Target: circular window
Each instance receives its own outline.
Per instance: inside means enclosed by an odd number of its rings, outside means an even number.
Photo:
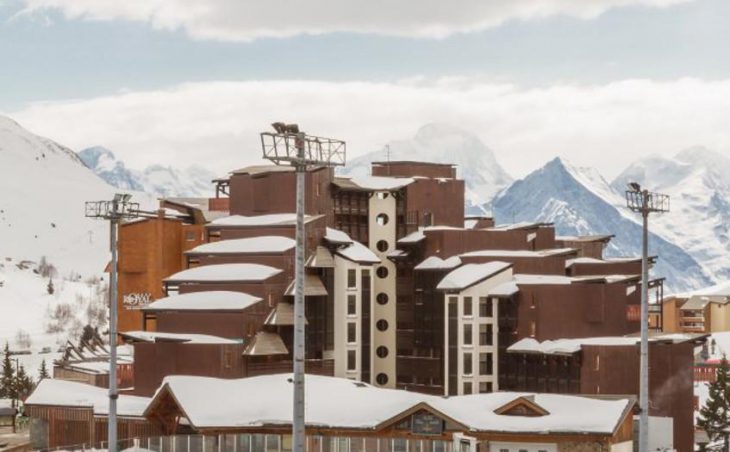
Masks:
[[[382,332],[387,330],[389,325],[387,321],[388,320],[381,319],[376,322],[376,328],[380,331]]]
[[[388,295],[385,293],[379,293],[376,298],[377,303],[381,305],[384,305],[388,303],[389,299]]]
[[[387,251],[389,247],[388,242],[384,240],[381,240],[376,243],[376,245],[377,249],[381,252],[383,252]]]
[[[387,375],[383,373],[379,373],[376,377],[376,382],[380,385],[385,385],[388,383],[388,379],[389,380]]]
[[[381,226],[383,226],[387,224],[389,220],[389,218],[387,214],[381,213],[376,216],[376,223]]]
[[[382,279],[387,277],[389,273],[387,268],[384,266],[380,266],[376,271],[377,276]]]
[[[389,352],[388,348],[384,346],[378,346],[376,350],[376,355],[381,358],[384,358],[388,356]]]

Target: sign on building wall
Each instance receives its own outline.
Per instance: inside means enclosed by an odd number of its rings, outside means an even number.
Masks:
[[[152,295],[149,293],[132,293],[123,295],[122,300],[122,304],[125,309],[130,310],[138,310],[143,308],[152,302]]]
[[[421,412],[422,413],[417,413],[412,416],[412,433],[426,435],[440,435],[443,431],[443,420],[439,417],[431,413]]]

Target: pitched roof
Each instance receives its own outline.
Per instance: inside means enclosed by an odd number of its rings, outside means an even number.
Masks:
[[[92,408],[95,415],[103,415],[108,414],[109,399],[107,389],[81,383],[64,380],[47,378],[40,381],[37,387],[24,403],[28,405],[53,406],[86,407]],[[119,395],[117,401],[117,411],[119,416],[126,417],[141,417],[149,403],[151,399],[144,397],[125,395]]]
[[[146,342],[150,343],[161,342],[173,342],[191,344],[237,344],[242,343],[239,341],[210,335],[181,333],[172,333],[145,331],[127,331],[119,334],[124,338],[133,342]]]
[[[457,256],[453,256],[446,259],[443,259],[437,256],[430,256],[424,260],[414,267],[414,270],[449,270],[457,267],[462,264],[461,259]]]
[[[277,333],[263,331],[259,331],[254,337],[244,351],[243,354],[249,356],[280,355],[289,353],[282,339]]]
[[[487,279],[495,275],[511,268],[513,264],[497,261],[480,264],[467,264],[457,268],[446,275],[437,285],[437,289],[442,290],[462,290]]]
[[[181,271],[170,276],[163,281],[169,283],[190,282],[215,282],[238,281],[262,281],[270,278],[282,272],[282,270],[262,264],[246,263],[235,263],[231,264],[221,264],[200,266]]]
[[[262,299],[242,292],[226,291],[205,291],[174,295],[159,299],[141,309],[144,311],[156,311],[177,310],[241,311],[261,301]]]

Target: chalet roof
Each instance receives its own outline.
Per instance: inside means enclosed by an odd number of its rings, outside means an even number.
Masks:
[[[189,255],[212,254],[252,254],[275,253],[283,253],[296,247],[296,241],[292,238],[281,236],[260,236],[256,237],[224,240],[199,245],[183,254]]]
[[[466,431],[539,434],[583,433],[606,435],[614,434],[636,402],[631,398],[608,400],[569,395],[502,392],[451,397],[447,398],[407,391],[380,388],[342,378],[308,375],[305,381],[308,397],[306,422],[308,426],[320,428],[363,430],[376,430],[394,424],[410,413],[422,409],[454,422]],[[290,404],[293,387],[291,374],[278,374],[231,380],[188,376],[174,376],[166,377],[161,388],[151,402],[145,414],[151,416],[159,401],[171,394],[181,412],[195,430],[253,429],[270,426],[282,427],[292,423]],[[513,414],[499,414],[494,411],[516,399],[527,397],[547,414],[540,416],[525,416]],[[231,394],[237,394],[246,399],[246,404],[229,404]]]
[[[307,261],[306,266],[310,268],[334,268],[334,259],[331,253],[327,248],[322,246],[318,246],[313,254],[309,256]]]
[[[509,297],[515,294],[520,291],[515,280],[499,284],[489,290],[488,295],[495,297]]]
[[[463,290],[511,268],[513,264],[497,261],[478,264],[467,264],[457,268],[446,275],[436,287],[440,290]]]
[[[514,274],[515,282],[519,285],[559,285],[579,283],[605,283],[628,282],[633,282],[640,279],[640,275],[591,275],[571,277],[567,276],[559,275],[529,274]]]
[[[415,178],[399,177],[369,176],[355,176],[350,178],[346,177],[335,177],[333,183],[340,188],[344,189],[370,191],[388,191],[397,190],[413,183]]]
[[[540,342],[532,338],[523,338],[512,345],[506,350],[511,353],[529,353],[563,355],[576,353],[580,351],[583,346],[633,346],[640,343],[640,336],[609,336],[607,337],[595,337],[571,339],[566,339],[548,340]],[[649,336],[650,342],[676,343],[696,340],[703,337],[703,335],[679,333],[680,334],[670,334],[660,333]]]
[[[191,344],[239,344],[240,341],[210,335],[181,333],[172,333],[145,331],[127,331],[119,334],[125,339],[134,342],[145,342],[149,343],[164,342],[173,342]]]
[[[305,296],[324,296],[329,295],[319,276],[314,274],[305,273],[304,288]],[[287,288],[284,295],[291,296],[295,296],[295,280],[292,281]]]
[[[408,244],[417,243],[425,239],[426,237],[423,230],[418,230],[403,237],[396,241],[400,244]]]
[[[492,249],[472,251],[459,255],[462,257],[522,257],[539,258],[569,255],[577,252],[577,250],[573,248],[555,248],[553,249],[548,249],[532,251],[533,250],[492,250]]]
[[[446,259],[443,259],[437,256],[430,256],[414,267],[414,270],[449,270],[457,267],[462,264],[461,259],[457,256],[453,256]]]
[[[267,325],[278,326],[289,326],[294,325],[294,308],[293,304],[285,302],[279,302],[267,317],[264,323]],[[309,324],[308,323],[305,317],[305,324]]]
[[[642,257],[618,257],[602,259],[598,259],[589,257],[577,257],[577,258],[566,260],[566,269],[576,264],[593,265],[601,265],[623,263],[636,263],[641,262]],[[649,256],[649,262],[652,263],[656,262],[657,256]]]
[[[680,307],[680,310],[689,311],[697,310],[701,310],[705,308],[711,301],[709,297],[697,296],[693,296],[686,302]]]
[[[173,310],[212,311],[242,311],[261,301],[261,298],[240,292],[228,291],[205,291],[174,295],[159,299],[141,309],[150,312]]]
[[[352,239],[345,232],[330,228],[326,228],[324,239],[328,242],[339,247],[334,250],[334,253],[354,262],[365,264],[373,264],[381,262],[379,258],[366,246]]]
[[[516,223],[510,224],[505,224],[488,228],[488,230],[493,231],[502,231],[521,230],[525,230],[536,229],[545,226],[552,226],[554,223],[536,222],[520,222]]]
[[[294,226],[296,223],[296,213],[281,213],[275,214],[253,216],[233,215],[216,219],[207,224],[206,227],[221,228],[251,227],[274,226]],[[320,218],[324,215],[305,215],[305,224]]]
[[[246,348],[243,354],[249,356],[263,356],[288,354],[288,351],[282,339],[277,333],[263,331],[259,331],[254,337]]]
[[[38,406],[87,407],[92,408],[95,415],[107,415],[109,402],[107,389],[81,383],[64,380],[47,378],[40,381],[36,388],[26,401],[25,405]],[[125,395],[119,395],[117,401],[117,412],[120,417],[142,417],[145,410],[151,399],[144,397]]]
[[[588,235],[584,236],[557,236],[554,238],[558,241],[579,242],[607,242],[614,238],[614,235]]]
[[[264,281],[282,272],[282,270],[262,264],[246,263],[235,263],[231,264],[220,264],[200,266],[181,271],[170,276],[163,281],[167,283],[200,282],[257,281]]]

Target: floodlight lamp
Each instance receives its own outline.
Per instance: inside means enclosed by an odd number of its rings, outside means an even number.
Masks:
[[[631,190],[636,192],[640,192],[641,190],[641,185],[636,182],[631,182],[627,184]]]
[[[116,193],[118,194],[115,194],[113,200],[115,203],[119,203],[123,201],[123,199],[124,195],[120,193]]]
[[[286,132],[291,134],[295,134],[299,133],[299,129],[298,124],[287,124],[286,127]]]
[[[122,202],[126,203],[127,202],[131,199],[132,195],[127,193],[122,195]]]
[[[286,124],[282,122],[275,122],[271,124],[277,133],[281,134],[286,133]]]

